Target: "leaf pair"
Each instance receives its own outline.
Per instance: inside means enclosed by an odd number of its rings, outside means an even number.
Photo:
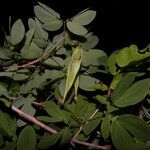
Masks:
[[[150,88],[150,80],[149,78],[141,80],[136,82],[132,85],[133,82],[135,78],[135,75],[131,74],[127,74],[129,75],[124,76],[120,82],[119,82],[114,90],[114,92],[112,94],[112,99],[114,104],[119,107],[125,107],[136,104],[143,100],[148,93]]]
[[[51,31],[55,31],[61,28],[63,24],[63,22],[60,18],[60,15],[56,12],[50,8],[45,5],[41,3],[38,3],[39,5],[34,6],[34,10],[35,14],[39,20],[43,23],[42,27],[47,30]]]
[[[87,9],[81,12],[77,15],[68,21],[67,22],[67,28],[73,33],[77,35],[84,35],[88,32],[87,29],[83,26],[87,25],[91,22],[92,22],[96,15],[96,12],[92,10],[87,10]]]
[[[110,132],[111,130],[111,136],[113,143],[117,149],[118,150],[125,150],[129,149],[138,150],[144,149],[144,144],[145,146],[146,142],[150,140],[150,127],[142,120],[132,115],[126,115],[128,114],[117,117],[117,118],[111,125]]]

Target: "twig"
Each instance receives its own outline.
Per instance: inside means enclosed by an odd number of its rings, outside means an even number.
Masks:
[[[68,34],[64,34],[66,35],[64,36],[56,43],[52,46],[51,44],[47,47],[42,55],[43,56],[41,56],[37,59],[21,65],[19,65],[16,67],[15,67],[12,65],[8,67],[6,67],[2,68],[6,70],[4,71],[15,71],[20,68],[25,68],[30,67],[30,66],[35,64],[42,60],[43,59],[48,55],[55,49],[57,45],[65,39]]]
[[[99,110],[100,109],[96,109],[94,113],[90,116],[89,120],[91,120],[96,114]]]
[[[84,126],[82,124],[79,129],[73,138],[74,139],[76,139],[78,135],[79,135],[82,130]],[[92,115],[90,116],[88,120],[90,120],[95,116],[99,109],[96,109]],[[85,124],[87,124],[89,122],[87,121]]]
[[[39,126],[50,133],[54,134],[59,132],[51,128],[45,124],[37,120],[35,117],[31,116],[28,114],[22,111],[16,107],[14,106],[12,106],[11,109],[19,115],[27,120],[32,122]],[[110,150],[111,146],[112,145],[106,145],[102,146],[95,144],[90,143],[81,141],[78,140],[73,138],[73,139],[70,140],[70,143],[75,144],[75,143],[78,144],[93,148],[97,149],[106,150]]]
[[[35,117],[31,116],[28,114],[22,111],[16,107],[14,106],[12,106],[11,109],[22,117],[28,120],[29,121],[33,122],[34,123],[42,128],[43,128],[47,131],[53,134],[57,133],[57,131],[53,129],[41,122],[36,119]]]
[[[110,150],[111,146],[112,145],[106,145],[102,146],[95,144],[86,142],[80,141],[76,139],[71,139],[72,142],[83,145],[89,147],[96,149],[105,150]]]
[[[32,104],[38,106],[43,107],[43,103],[41,102],[34,102],[36,101],[32,102]]]
[[[73,138],[74,139],[76,139],[78,135],[79,135],[83,128],[83,125],[81,125],[79,129]]]

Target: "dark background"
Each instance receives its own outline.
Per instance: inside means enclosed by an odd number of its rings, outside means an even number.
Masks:
[[[131,44],[137,44],[139,48],[145,47],[150,41],[150,8],[149,1],[147,0],[136,1],[132,0],[78,0],[40,0],[40,2],[44,3],[56,11],[60,13],[63,18],[66,19],[73,16],[82,10],[88,7],[97,11],[97,17],[91,25],[91,29],[95,34],[99,36],[100,40],[99,48],[104,50],[108,53],[121,48],[127,46]],[[27,19],[34,16],[33,10],[33,6],[36,4],[36,0],[1,0],[0,9],[0,24],[8,31],[8,19],[10,15],[15,20],[19,18],[23,19],[24,22],[27,22]],[[4,34],[0,32],[1,42]]]

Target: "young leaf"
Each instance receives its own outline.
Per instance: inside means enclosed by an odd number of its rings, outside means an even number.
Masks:
[[[90,10],[86,10],[88,11],[84,11],[83,13],[80,13],[73,18],[72,21],[73,21],[81,25],[87,25],[94,20],[94,19],[96,15],[96,11]]]
[[[56,20],[52,20],[43,24],[43,28],[46,30],[50,31],[54,31],[58,30],[62,27],[63,23],[62,20],[54,19]]]
[[[61,137],[60,133],[55,133],[57,134],[49,135],[44,135],[41,139],[38,145],[38,148],[41,149],[47,149],[56,144]]]
[[[141,80],[135,83],[128,89],[118,98],[114,101],[114,104],[119,107],[124,107],[136,104],[143,100],[148,93],[149,92],[150,84],[150,80],[149,78],[147,79]]]
[[[72,21],[68,21],[67,23],[67,27],[69,30],[71,32],[77,35],[84,35],[88,32],[86,28],[81,25],[77,23]]]
[[[48,114],[54,118],[59,119],[60,119],[61,122],[62,118],[62,114],[61,111],[56,104],[52,101],[46,101],[48,102],[44,102],[43,107],[44,105],[44,108]]]
[[[20,18],[19,20],[18,20],[13,24],[10,35],[11,35],[11,41],[13,45],[16,45],[21,42],[24,37],[25,33],[25,29],[22,21],[21,20]]]
[[[101,133],[104,139],[107,139],[109,137],[110,127],[110,118],[111,120],[110,116],[105,116],[107,117],[104,117],[102,122],[101,125]]]
[[[17,143],[17,150],[28,150],[26,149],[31,150],[35,150],[36,148],[36,135],[34,130],[32,126],[28,126],[24,128],[19,135]]]

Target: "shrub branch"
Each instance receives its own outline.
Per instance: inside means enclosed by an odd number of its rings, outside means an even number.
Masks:
[[[11,108],[14,112],[15,112],[20,116],[29,121],[39,126],[50,133],[54,134],[58,132],[59,131],[55,131],[57,130],[51,128],[45,124],[39,121],[34,117],[24,112],[16,107],[12,105]],[[83,145],[91,148],[105,150],[110,150],[111,146],[112,145],[106,145],[102,146],[95,144],[87,142],[85,142],[78,140],[74,138],[73,137],[70,141],[71,143]]]

